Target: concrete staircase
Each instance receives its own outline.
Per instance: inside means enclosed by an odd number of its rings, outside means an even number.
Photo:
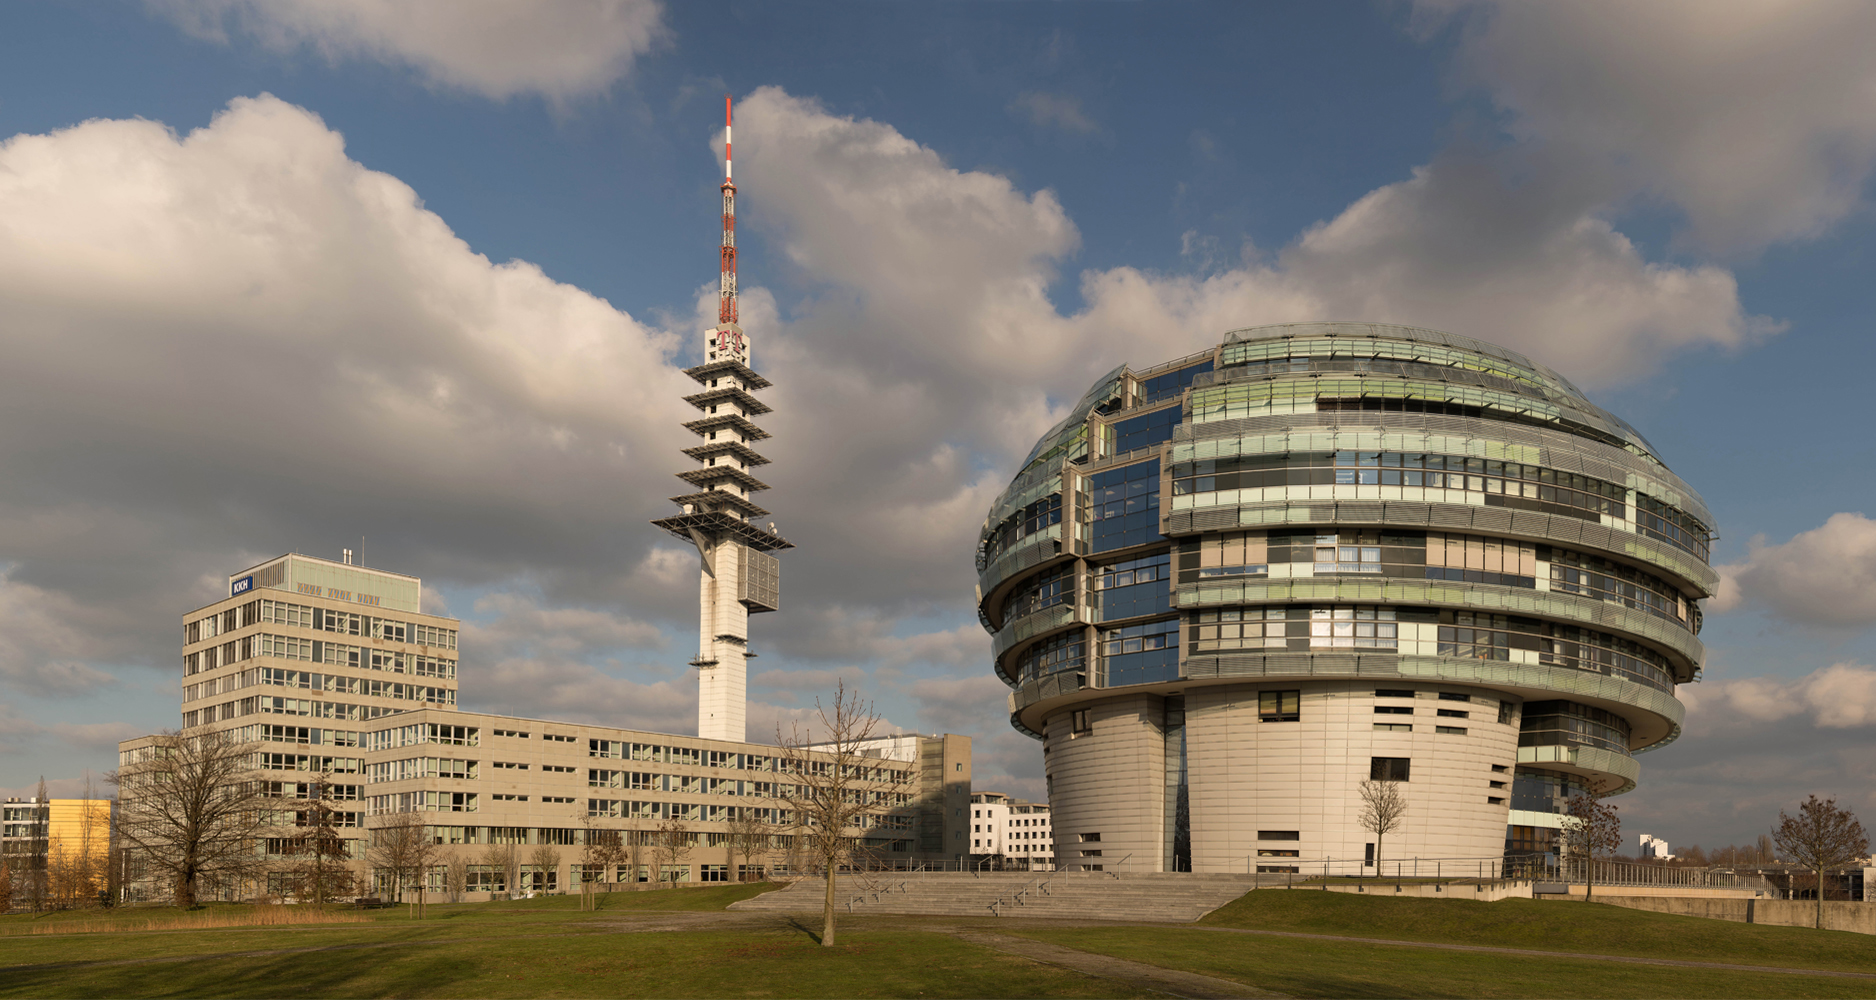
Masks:
[[[1170,922],[1192,922],[1262,884],[1281,885],[1283,876],[1177,873],[887,873],[867,877],[842,875],[837,882],[836,901],[842,913],[908,914]],[[821,912],[825,882],[822,878],[802,878],[786,888],[732,904],[732,911]]]

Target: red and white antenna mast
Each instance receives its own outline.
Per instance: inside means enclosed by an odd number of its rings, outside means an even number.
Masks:
[[[720,324],[737,324],[738,317],[735,230],[735,187],[733,180],[731,149],[731,96],[725,95],[725,177],[721,186],[723,205],[723,232],[722,236],[719,317]]]

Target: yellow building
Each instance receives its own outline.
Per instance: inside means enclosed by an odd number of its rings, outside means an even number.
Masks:
[[[109,799],[27,799],[9,799],[0,810],[0,853],[14,882],[14,906],[26,908],[63,908],[93,903],[108,882],[111,847],[111,817],[115,802]]]

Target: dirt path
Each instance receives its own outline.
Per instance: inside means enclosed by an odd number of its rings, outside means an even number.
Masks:
[[[952,935],[968,943],[1088,975],[1107,979],[1173,996],[1195,1000],[1238,1000],[1242,998],[1279,998],[1287,995],[1258,989],[1233,981],[1180,971],[1073,949],[1030,939],[980,930],[956,929]]]

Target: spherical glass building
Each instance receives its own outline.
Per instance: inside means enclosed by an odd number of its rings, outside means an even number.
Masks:
[[[1009,685],[1012,726],[1042,741],[1060,865],[1068,869],[1283,871],[1314,860],[1372,858],[1377,837],[1361,823],[1363,781],[1398,781],[1408,804],[1402,823],[1384,836],[1385,858],[1475,858],[1554,850],[1564,799],[1589,787],[1618,794],[1636,787],[1639,753],[1675,739],[1684,713],[1674,689],[1700,675],[1700,600],[1714,593],[1711,514],[1638,432],[1547,367],[1491,344],[1414,327],[1317,322],[1235,331],[1214,349],[1139,371],[1123,366],[1099,380],[1038,444],[986,517],[977,555],[980,618],[993,637],[994,670]]]

